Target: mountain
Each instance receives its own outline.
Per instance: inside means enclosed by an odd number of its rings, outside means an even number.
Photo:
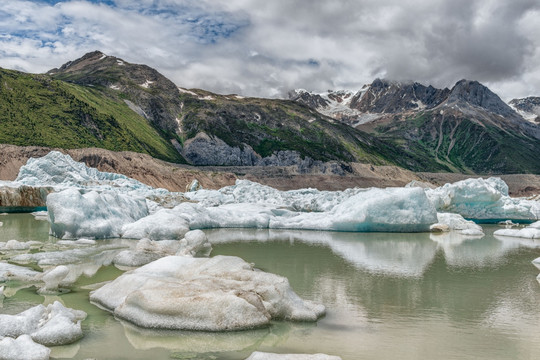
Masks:
[[[540,125],[540,97],[528,97],[526,98],[516,99],[510,100],[509,104],[515,111],[525,119],[535,124]]]
[[[347,124],[368,132],[380,139],[399,147],[403,153],[414,157],[423,154],[430,157],[440,164],[458,172],[481,173],[540,173],[540,158],[536,155],[540,150],[540,128],[525,120],[488,88],[476,81],[464,80],[458,81],[452,89],[438,89],[416,83],[401,83],[378,79],[352,95],[337,103],[350,109],[342,113],[330,110],[339,108],[329,99],[333,92],[326,94],[310,94],[314,97],[319,96],[328,102],[318,104],[317,110],[343,122],[343,116]],[[306,104],[309,104],[310,95],[299,91],[289,93],[292,100]]]
[[[74,61],[70,61],[59,68],[50,70],[47,74],[56,79],[88,87],[94,87],[105,93],[109,92],[124,100],[133,110],[147,119],[156,127],[166,132],[176,133],[177,129],[177,119],[175,115],[181,111],[180,93],[176,85],[156,70],[145,65],[132,64],[113,56],[109,56],[95,50]]]
[[[316,112],[308,107],[291,101],[251,98],[213,94],[203,90],[180,88],[155,70],[145,65],[132,64],[124,60],[95,51],[41,75],[29,74],[1,69],[0,126],[0,141],[7,144],[44,146],[66,148],[98,147],[117,151],[126,150],[146,153],[158,158],[174,162],[187,162],[194,165],[264,166],[269,165],[298,166],[301,172],[309,172],[316,167],[317,171],[341,174],[350,170],[348,162],[360,162],[385,165],[392,164],[421,169],[446,170],[425,156],[400,157],[398,148],[362,131],[354,129]]]
[[[30,74],[0,69],[0,143],[56,147],[65,149],[95,147],[117,151],[126,150],[143,153],[172,162],[206,166],[295,166],[300,173],[322,173],[343,174],[352,171],[351,162],[398,166],[415,171],[443,171],[495,173],[540,173],[539,145],[539,127],[525,120],[480,83],[462,80],[451,89],[438,89],[416,83],[399,83],[378,79],[358,92],[337,91],[316,95],[301,90],[290,94],[294,100],[266,99],[214,94],[204,90],[180,88],[155,70],[145,65],[132,64],[124,60],[95,51],[43,74]]]
[[[174,162],[185,162],[173,145],[163,135],[161,131],[131,109],[125,102],[110,96],[96,87],[79,85],[57,80],[48,75],[29,74],[0,68],[0,143],[18,145],[30,145],[69,149],[78,148],[97,147],[117,151],[132,151],[149,154],[154,157]]]

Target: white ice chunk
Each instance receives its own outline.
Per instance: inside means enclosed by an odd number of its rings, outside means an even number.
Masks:
[[[247,329],[267,325],[271,319],[283,319],[303,321],[314,321],[324,314],[324,306],[300,299],[290,287],[287,279],[276,275],[257,271],[249,264],[237,257],[219,256],[210,259],[175,256],[168,256],[160,259],[135,270],[127,272],[90,294],[90,299],[114,313],[118,317],[127,320],[141,327],[154,328],[214,331]]]
[[[8,337],[6,337],[0,340],[0,359],[5,360],[48,360],[50,355],[51,350],[48,348],[33,341],[29,335],[24,334],[15,339]]]
[[[540,270],[540,257],[537,258],[532,261],[532,264]]]
[[[38,246],[42,245],[42,243],[35,241],[20,242],[20,241],[12,239],[13,240],[9,240],[6,242],[0,242],[0,250],[8,251],[11,250],[25,250],[29,249],[33,246]]]
[[[439,212],[446,212],[457,213],[466,218],[490,221],[496,221],[509,219],[520,220],[532,220],[537,219],[540,215],[540,203],[530,200],[508,197],[508,186],[499,178],[492,178],[486,179],[468,179],[451,184],[445,184],[444,186],[434,189],[425,189],[427,195]]]
[[[247,180],[237,180],[235,185],[222,188],[218,190],[206,190],[204,189],[184,194],[188,199],[199,201],[202,206],[214,206],[226,204],[241,203],[249,203],[273,205],[281,207],[288,207],[292,210],[301,211],[328,211],[350,197],[363,190],[358,188],[341,191],[320,191],[316,189],[304,189],[285,191],[280,191],[271,187],[263,185]]]
[[[211,250],[211,246],[204,232],[200,230],[193,230],[186,233],[184,237],[180,242],[180,247],[176,254],[176,255],[193,256],[198,254],[205,255],[209,255]]]
[[[36,211],[31,213],[37,221],[38,220],[43,221],[47,221],[48,219],[48,215],[47,211]]]
[[[74,238],[87,237],[102,238],[119,237],[122,226],[135,221],[148,215],[146,201],[142,198],[136,198],[123,194],[108,192],[99,193],[94,190],[82,195],[78,189],[69,189],[56,193],[50,194],[47,199],[47,204],[52,235],[61,238]]]
[[[35,277],[41,275],[41,273],[22,266],[0,262],[0,281],[17,280],[27,281],[35,279]]]
[[[69,268],[64,265],[60,265],[44,273],[42,277],[42,280],[45,284],[41,291],[42,292],[51,292],[58,291],[59,284],[63,280],[68,276],[69,272]]]
[[[482,227],[474,222],[469,220],[465,220],[462,216],[458,214],[448,213],[437,213],[438,223],[431,226],[432,229],[442,229],[445,224],[449,230],[454,230],[458,232],[463,235],[476,236],[483,236],[484,234]]]
[[[64,307],[60,302],[56,301],[48,306],[38,305],[16,315],[10,315],[0,314],[0,336],[7,337],[16,338],[24,334],[31,336],[32,340],[40,344],[50,346],[68,344],[73,342],[79,339],[83,336],[81,326],[81,322],[86,316],[85,312]]]
[[[341,360],[341,357],[328,355],[319,353],[317,354],[280,354],[261,352],[256,351],[251,354],[246,360]]]
[[[186,220],[182,218],[182,211],[176,211],[173,209],[162,209],[135,222],[125,224],[121,231],[122,237],[136,239],[148,238],[152,240],[160,240],[167,239],[171,240],[176,239],[181,239],[189,230],[189,224]]]
[[[515,237],[533,239],[540,239],[540,221],[536,221],[538,222],[533,223],[526,227],[521,229],[500,229],[494,232],[494,235],[500,236]]]

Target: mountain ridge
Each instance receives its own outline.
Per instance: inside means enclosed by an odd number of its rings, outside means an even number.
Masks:
[[[540,172],[540,160],[530,155],[540,152],[535,124],[525,121],[507,105],[502,105],[500,98],[477,82],[464,81],[452,89],[439,89],[413,82],[405,84],[381,79],[355,93],[337,91],[313,98],[297,91],[304,99],[299,101],[242,97],[237,95],[221,95],[198,89],[182,89],[154,69],[145,65],[133,64],[98,51],[94,51],[41,75],[2,71],[0,91],[8,96],[0,98],[0,109],[6,110],[0,117],[13,117],[3,122],[2,143],[70,148],[94,146],[118,150],[140,151],[165,160],[205,166],[295,166],[302,172],[345,174],[350,171],[349,163],[358,162],[379,165],[396,165],[416,171],[496,172]],[[337,104],[350,111],[339,119],[317,111],[312,106]],[[23,116],[13,113],[13,104]],[[366,118],[358,122],[358,113]]]

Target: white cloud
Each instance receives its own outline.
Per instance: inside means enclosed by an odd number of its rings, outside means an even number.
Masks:
[[[300,87],[318,91],[334,88],[357,89],[377,76],[400,80],[415,80],[441,87],[450,86],[459,79],[466,78],[482,81],[501,93],[504,98],[540,94],[540,47],[538,18],[540,6],[536,0],[518,0],[511,2],[492,0],[412,0],[405,3],[399,0],[335,0],[276,0],[263,2],[252,0],[115,0],[114,5],[84,1],[66,1],[51,5],[41,2],[23,1],[9,2],[0,8],[0,66],[42,72],[96,49],[134,63],[144,63],[154,67],[183,87],[198,87],[223,93],[238,93],[255,96],[277,96],[285,94],[289,89]]]

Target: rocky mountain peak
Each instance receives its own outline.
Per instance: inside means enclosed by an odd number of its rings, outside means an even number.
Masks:
[[[455,84],[450,93],[447,100],[448,104],[458,103],[471,105],[482,108],[492,113],[506,117],[514,118],[519,117],[512,108],[508,105],[497,95],[488,88],[477,81],[462,79]]]
[[[527,98],[514,99],[509,102],[510,107],[513,109],[526,120],[527,120],[535,124],[540,124],[540,97],[530,97],[525,97]]]
[[[113,96],[120,96],[135,111],[163,130],[174,132],[178,131],[177,115],[181,112],[180,94],[177,86],[171,81],[154,69],[146,65],[132,64],[119,58],[107,55],[98,50],[85,54],[80,58],[66,63],[57,69],[53,69],[47,73],[58,79],[86,86],[92,86],[109,89],[109,93]]]

